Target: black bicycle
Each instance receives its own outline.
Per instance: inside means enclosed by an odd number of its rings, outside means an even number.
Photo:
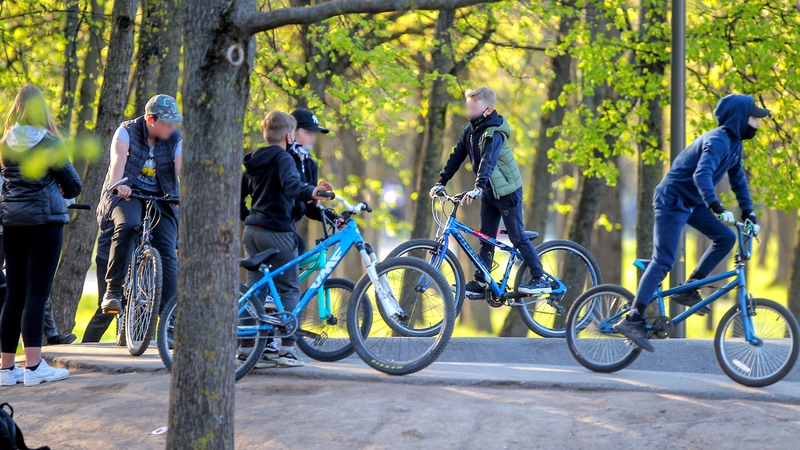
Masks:
[[[160,219],[160,212],[157,207],[157,203],[162,203],[175,205],[179,203],[178,198],[170,196],[158,196],[146,195],[134,190],[129,198],[144,201],[142,224],[136,227],[137,244],[130,261],[122,295],[122,311],[118,313],[117,328],[117,341],[118,345],[127,347],[131,355],[140,356],[145,352],[153,338],[157,322],[162,290],[162,261],[158,250],[151,245],[152,231],[157,225]],[[111,194],[116,196],[116,188],[121,184],[126,182],[128,178],[124,178],[109,188]]]

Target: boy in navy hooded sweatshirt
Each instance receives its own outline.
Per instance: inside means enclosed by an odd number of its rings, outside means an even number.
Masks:
[[[630,339],[634,344],[651,352],[654,350],[644,329],[644,313],[658,287],[674,264],[682,228],[687,224],[698,230],[713,241],[686,282],[691,282],[705,278],[725,259],[735,244],[737,238],[729,226],[736,221],[733,213],[724,208],[717,197],[715,188],[726,172],[742,213],[742,220],[757,233],[759,229],[742,163],[743,151],[742,140],[753,139],[760,124],[759,119],[769,116],[769,111],[757,106],[752,96],[734,94],[721,98],[713,114],[719,126],[696,139],[676,158],[665,178],[655,189],[653,203],[655,209],[654,246],[652,261],[644,272],[631,310],[626,319],[615,324],[613,328]],[[672,296],[673,301],[688,306],[693,306],[702,300],[698,292],[694,291]]]

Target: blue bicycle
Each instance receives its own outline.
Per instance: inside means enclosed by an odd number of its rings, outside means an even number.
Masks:
[[[759,237],[743,223],[737,223],[739,249],[736,254],[734,270],[664,291],[659,287],[648,310],[646,320],[650,338],[667,339],[673,333],[674,327],[731,291],[736,290],[736,304],[724,314],[716,331],[714,341],[715,356],[722,371],[733,380],[746,386],[761,387],[770,385],[782,379],[792,370],[800,349],[800,329],[794,316],[783,306],[772,300],[755,298],[747,292],[745,267],[752,254],[752,240]],[[580,364],[593,371],[607,373],[618,371],[630,365],[641,353],[641,349],[613,330],[613,325],[625,317],[635,296],[623,287],[614,285],[602,285],[587,291],[571,307],[567,321],[567,340],[570,351]],[[667,318],[663,298],[702,287],[716,288],[716,292],[674,318]],[[645,270],[650,260],[637,260],[633,263],[640,269]],[[708,285],[731,278],[731,282],[720,288]]]
[[[591,287],[602,284],[602,276],[598,265],[591,253],[579,244],[565,240],[550,240],[536,247],[541,259],[546,277],[550,280],[552,293],[537,296],[517,292],[520,284],[530,278],[529,268],[522,262],[516,273],[513,288],[509,286],[510,273],[515,262],[524,260],[516,249],[459,222],[456,217],[461,201],[466,192],[453,196],[443,193],[432,200],[432,213],[435,221],[439,227],[437,240],[415,239],[399,245],[390,253],[388,257],[410,256],[428,261],[442,272],[455,293],[456,313],[460,312],[466,297],[472,300],[485,300],[492,307],[508,306],[516,308],[524,323],[535,333],[544,337],[564,337],[566,316],[571,304],[581,294]],[[492,269],[485,266],[466,240],[463,233],[467,233],[508,253],[508,261],[501,280],[497,282],[491,275]],[[450,249],[450,238],[454,239],[466,256],[488,281],[485,294],[476,296],[468,296],[465,291],[465,275],[457,256]],[[526,234],[531,241],[538,239],[539,233],[527,230]],[[434,326],[427,329],[415,330],[419,333],[431,333],[437,331]],[[448,215],[447,206],[448,202],[451,206]]]

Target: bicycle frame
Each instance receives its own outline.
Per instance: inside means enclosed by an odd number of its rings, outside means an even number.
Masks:
[[[749,342],[756,344],[758,340],[754,333],[750,315],[751,311],[748,305],[748,299],[746,279],[744,269],[746,261],[750,259],[752,252],[752,239],[748,236],[747,243],[741,226],[737,224],[739,250],[736,255],[735,269],[727,272],[673,288],[665,291],[659,286],[651,301],[657,300],[661,317],[666,315],[664,298],[680,293],[695,290],[719,281],[731,278],[736,278],[709,296],[672,319],[673,326],[679,324],[695,313],[717,300],[734,289],[739,288],[738,300],[742,315],[742,320],[745,332],[745,337]],[[631,309],[623,307],[623,311],[604,321],[600,328],[604,331],[613,332],[611,326]]]
[[[430,262],[434,267],[440,268],[449,246],[449,239],[451,235],[465,252],[472,263],[481,273],[495,296],[502,298],[507,297],[507,284],[515,259],[523,260],[522,256],[516,248],[505,244],[489,236],[459,222],[455,217],[458,207],[456,206],[451,213],[441,238],[443,251]],[[500,285],[491,277],[491,271],[486,267],[466,240],[462,233],[468,233],[476,237],[482,242],[489,244],[509,254],[509,259]],[[561,281],[545,272],[548,278],[557,282],[560,287],[551,294],[560,294],[566,292],[566,287]]]
[[[327,261],[327,248],[299,263],[303,266],[299,276],[301,284],[314,273],[318,271],[326,265]],[[319,319],[325,321],[332,317],[330,298],[330,293],[325,290],[321,285],[317,290],[317,294],[319,305]]]
[[[304,292],[298,304],[291,313],[295,318],[299,316],[309,303],[314,294],[323,290],[324,283],[339,264],[345,254],[355,246],[360,252],[368,267],[373,261],[367,252],[367,246],[357,228],[355,221],[351,219],[347,223],[344,229],[334,234],[310,250],[275,270],[262,269],[264,276],[241,296],[238,305],[238,315],[241,316],[245,311],[248,305],[243,300],[252,295],[260,296],[267,290],[272,293],[279,312],[285,312],[273,279],[283,274],[288,270],[317,255],[317,262],[326,261],[321,266],[309,289]],[[260,326],[238,326],[240,337],[246,337],[257,331],[272,331],[273,327],[268,324]],[[325,311],[321,308],[320,316],[325,313],[327,317],[319,317],[325,321],[330,315],[329,307],[330,301],[326,299]],[[329,258],[326,257],[328,249],[335,246]],[[310,277],[311,270],[306,272],[310,273],[306,278]]]

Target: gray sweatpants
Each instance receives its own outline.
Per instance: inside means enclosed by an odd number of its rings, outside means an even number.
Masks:
[[[298,256],[298,245],[295,232],[271,232],[246,226],[243,235],[243,244],[246,256],[249,257],[272,248],[279,250],[279,252],[268,261],[272,269],[277,269]],[[296,265],[283,274],[273,279],[280,296],[280,300],[285,311],[293,311],[299,302],[300,296],[299,267]],[[262,272],[247,272],[247,286],[252,286],[262,278]]]

